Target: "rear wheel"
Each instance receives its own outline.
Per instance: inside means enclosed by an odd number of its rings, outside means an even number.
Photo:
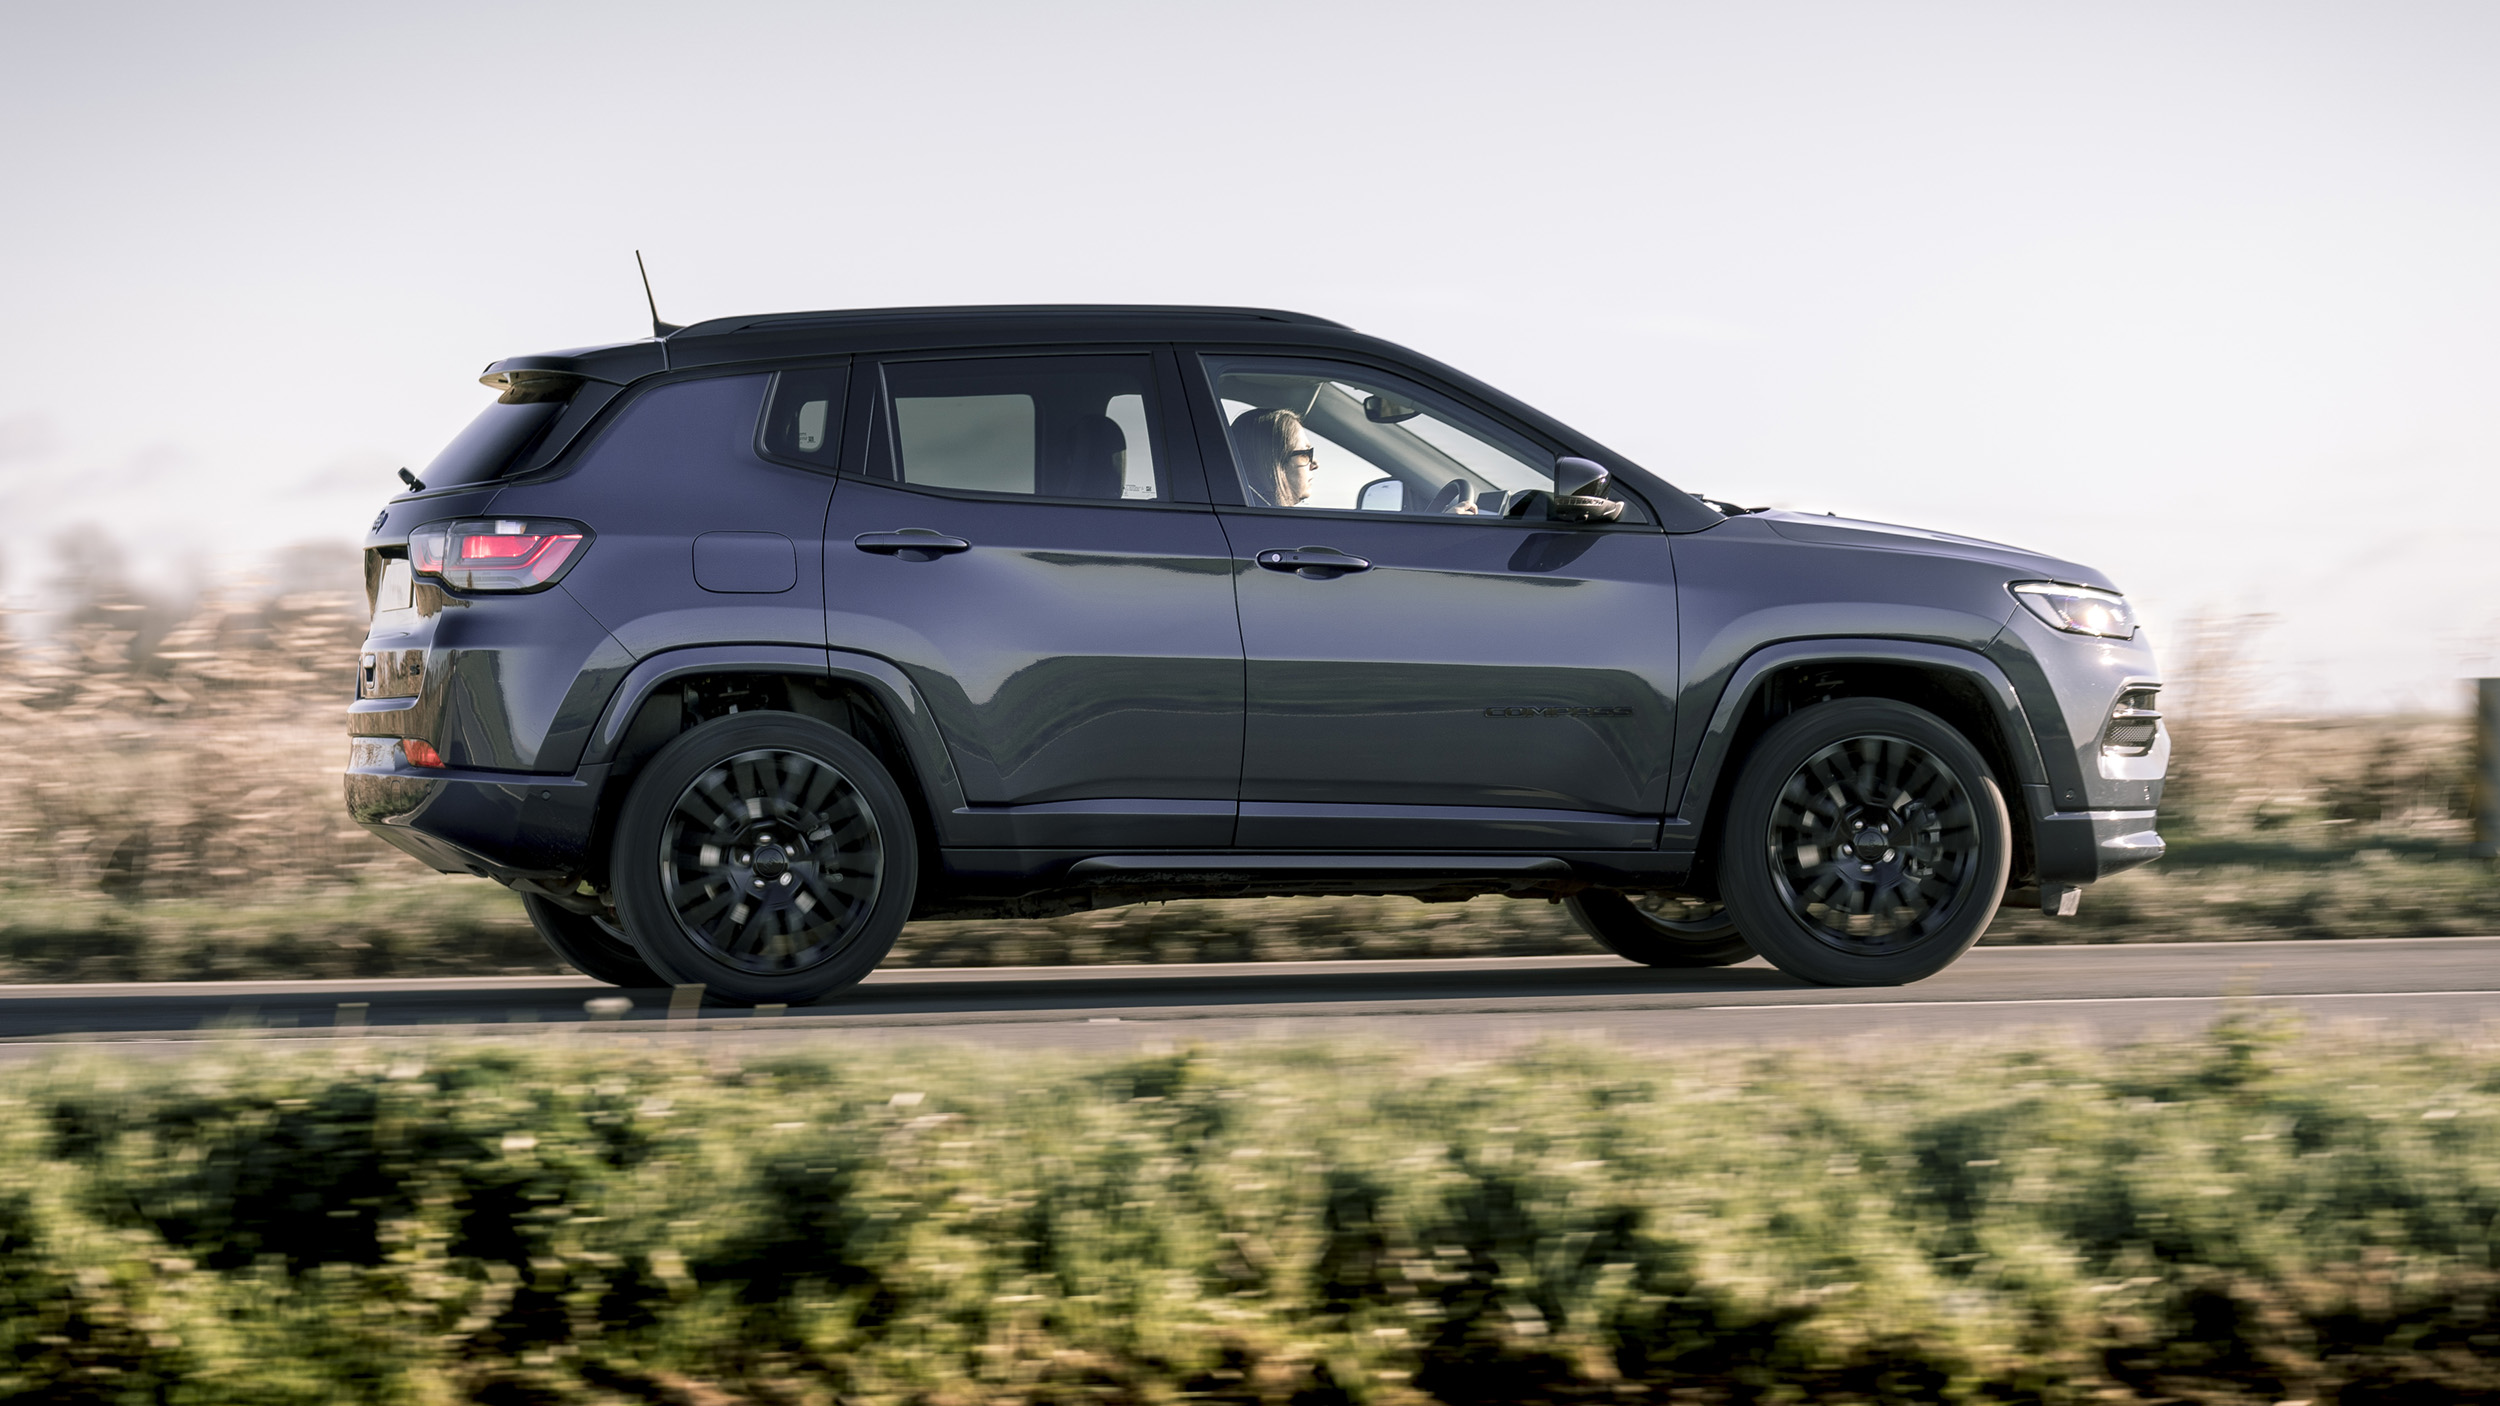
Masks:
[[[622,987],[660,987],[668,984],[650,968],[621,928],[599,916],[574,912],[537,895],[525,894],[521,900],[534,928],[557,956],[591,979]]]
[[[1576,922],[1603,947],[1631,961],[1655,967],[1682,968],[1723,966],[1747,960],[1756,954],[1722,904],[1668,891],[1627,893],[1591,888],[1565,901]]]
[[[650,968],[675,984],[703,984],[708,995],[730,1004],[809,1003],[859,981],[889,952],[912,906],[919,858],[912,819],[901,792],[876,757],[848,735],[821,723],[787,714],[751,713],[718,719],[683,734],[659,752],[632,786],[621,813],[610,866],[619,915]]]
[[[1722,892],[1738,926],[1764,956],[1790,975],[1830,985],[1892,985],[1919,980],[1949,965],[1984,934],[2005,890],[2011,850],[2009,817],[1998,785],[1978,751],[1946,722],[1922,710],[1890,700],[1846,699],[1804,709],[1770,728],[1749,756],[1731,797],[1722,839]]]

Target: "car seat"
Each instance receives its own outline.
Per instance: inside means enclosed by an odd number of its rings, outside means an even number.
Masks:
[[[1061,442],[1060,452],[1046,465],[1036,484],[1036,492],[1043,496],[1120,500],[1124,491],[1126,442],[1124,430],[1108,416],[1094,415],[1080,418]]]

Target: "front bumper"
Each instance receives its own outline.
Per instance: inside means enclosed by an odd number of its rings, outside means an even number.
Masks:
[[[360,746],[345,776],[345,797],[351,817],[369,831],[440,872],[473,874],[506,882],[568,883],[592,872],[598,803],[610,768],[604,764],[588,766],[571,776],[411,767]]]
[[[2157,832],[2155,809],[2054,810],[2051,789],[2045,786],[2023,787],[2031,813],[2039,884],[2084,886],[2161,858],[2167,847]]]

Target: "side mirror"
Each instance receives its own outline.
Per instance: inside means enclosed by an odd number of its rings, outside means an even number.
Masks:
[[[1405,483],[1393,477],[1384,477],[1365,484],[1358,493],[1356,506],[1358,510],[1395,512],[1404,511]]]
[[[1555,463],[1555,486],[1547,515],[1550,520],[1569,522],[1612,522],[1620,518],[1624,504],[1605,495],[1611,476],[1605,467],[1594,461],[1574,456],[1560,456]]]
[[[1557,497],[1580,497],[1603,496],[1610,479],[1609,471],[1596,461],[1573,456],[1561,456],[1555,462],[1553,491]]]

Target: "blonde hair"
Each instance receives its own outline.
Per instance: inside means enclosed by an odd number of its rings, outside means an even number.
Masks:
[[[1301,418],[1287,409],[1249,410],[1235,419],[1229,428],[1244,481],[1251,491],[1277,506],[1296,506],[1287,500],[1286,462],[1302,434]]]

